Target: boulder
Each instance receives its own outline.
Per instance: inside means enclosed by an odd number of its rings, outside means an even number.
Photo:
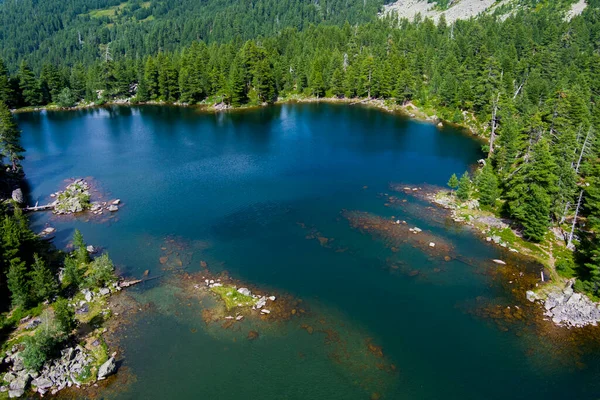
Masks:
[[[119,210],[119,207],[113,204],[112,204],[108,207],[108,211],[113,212],[115,212]]]
[[[96,253],[96,249],[91,245],[88,245],[86,248],[87,252],[91,254],[92,254]]]
[[[9,394],[9,398],[18,398],[24,395],[24,389],[16,389],[18,390],[9,389],[8,394]]]
[[[241,294],[246,296],[250,296],[252,295],[251,291],[247,288],[240,288],[236,290]]]
[[[16,375],[11,372],[8,372],[4,375],[3,380],[9,383],[16,379]]]
[[[98,379],[103,379],[112,374],[115,372],[117,368],[116,363],[114,357],[110,357],[105,363],[101,365],[98,371]]]
[[[104,296],[110,294],[110,289],[106,288],[103,288],[99,289],[99,291],[100,295]]]
[[[24,200],[23,192],[22,191],[20,188],[16,188],[18,189],[13,190],[11,196],[14,201],[20,204],[23,204]]]
[[[42,377],[36,379],[31,382],[33,386],[37,387],[39,389],[47,389],[53,386],[53,383],[49,379]]]

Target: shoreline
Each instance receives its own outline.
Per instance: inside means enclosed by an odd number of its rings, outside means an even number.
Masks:
[[[547,242],[538,244],[524,240],[518,231],[513,228],[513,221],[496,217],[492,212],[481,210],[477,200],[459,201],[446,189],[434,186],[419,187],[418,191],[401,184],[391,185],[391,189],[397,192],[416,197],[431,204],[446,210],[453,221],[458,224],[469,227],[483,240],[495,246],[541,264],[539,282],[535,284],[535,288],[522,293],[529,302],[539,305],[537,312],[558,327],[568,328],[581,328],[587,326],[597,326],[600,322],[600,302],[593,301],[584,293],[574,292],[573,287],[574,280],[559,275],[555,268],[554,248],[560,246],[557,236]],[[507,264],[502,260],[491,260],[500,266]]]
[[[205,112],[216,113],[221,112],[254,110],[275,105],[294,104],[315,103],[361,105],[375,108],[392,113],[398,113],[405,117],[418,121],[434,124],[439,128],[447,126],[465,130],[474,137],[480,139],[486,138],[486,132],[485,127],[479,126],[474,116],[464,111],[462,113],[464,119],[463,123],[456,123],[440,117],[435,109],[426,110],[410,102],[402,105],[397,103],[392,99],[358,98],[318,97],[294,95],[279,97],[274,103],[264,103],[256,105],[244,105],[235,107],[222,103],[203,103],[191,104],[175,102],[171,103],[160,101],[132,102],[132,98],[124,99],[117,99],[100,104],[94,103],[87,103],[65,108],[54,105],[49,105],[37,107],[24,107],[10,110],[15,114],[45,111],[73,111],[108,107],[113,106],[123,106],[128,107],[149,105],[194,108]]]

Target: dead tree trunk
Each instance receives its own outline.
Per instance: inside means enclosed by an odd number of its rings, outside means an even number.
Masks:
[[[493,108],[491,124],[491,132],[489,146],[489,150],[488,157],[493,153],[494,149],[495,134],[496,124],[496,119],[500,94],[500,92],[499,91],[493,103]]]
[[[571,230],[568,239],[567,244],[567,248],[573,248],[573,242],[572,244],[574,233],[575,228],[577,221],[578,213],[580,209],[581,204],[583,197],[583,190],[581,190],[578,201],[575,215],[573,219]]]
[[[593,132],[591,125],[586,136],[586,137],[583,144],[575,170],[576,173],[578,173],[582,160],[589,142],[590,142],[590,137],[593,133]]]

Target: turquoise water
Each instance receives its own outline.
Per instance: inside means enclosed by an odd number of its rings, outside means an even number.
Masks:
[[[521,326],[504,331],[477,313],[484,303],[517,304],[495,276],[492,259],[509,257],[411,196],[391,192],[391,183],[444,185],[451,173],[461,173],[482,157],[479,142],[451,127],[439,128],[373,109],[351,105],[279,105],[252,111],[211,114],[188,108],[146,106],[20,114],[31,203],[49,201],[49,194],[62,188],[66,178],[91,177],[106,198],[120,198],[124,207],[107,221],[61,218],[42,213],[33,215],[34,230],[49,224],[57,228],[56,245],[66,247],[75,227],[81,230],[87,241],[108,251],[123,274],[139,278],[148,269],[151,277],[163,276],[130,290],[139,302],[154,304],[152,311],[143,312],[125,328],[121,342],[126,370],[134,376],[127,385],[109,385],[104,394],[109,398],[138,399],[192,398],[219,399],[546,399],[553,398],[594,399],[600,397],[600,364],[597,353],[588,351],[579,357],[564,356],[545,338],[538,337],[535,329]],[[201,259],[214,271],[226,270],[235,278],[275,293],[301,298],[308,313],[285,322],[263,323],[247,319],[232,329],[202,322],[202,303],[179,296],[169,280],[174,275],[158,262],[167,238],[175,238],[188,271],[199,271]],[[362,211],[385,219],[402,219],[452,246],[451,262],[408,242],[352,228],[345,211]],[[535,267],[510,259],[523,272],[538,273]],[[368,351],[368,342],[382,347],[383,359]],[[246,339],[250,329],[260,332],[257,340]],[[389,204],[386,194],[397,196],[400,202]],[[328,340],[327,332],[335,332],[337,340]],[[307,333],[306,324],[314,328],[314,334]],[[328,238],[323,245],[315,237]]]

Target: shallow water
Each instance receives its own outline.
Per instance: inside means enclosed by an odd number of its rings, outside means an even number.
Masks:
[[[127,371],[136,377],[125,386],[109,385],[104,394],[108,398],[309,399],[499,399],[598,398],[600,393],[598,353],[577,347],[582,357],[563,356],[536,334],[536,327],[520,326],[506,332],[476,311],[486,303],[517,304],[504,284],[494,279],[492,259],[509,257],[413,197],[391,192],[390,183],[444,185],[451,173],[461,173],[482,157],[479,143],[453,128],[439,128],[373,109],[352,105],[282,105],[235,113],[207,114],[195,109],[151,106],[18,114],[26,154],[25,167],[31,191],[30,203],[49,201],[49,194],[62,188],[66,178],[92,177],[105,198],[120,198],[124,206],[106,222],[57,217],[40,212],[33,216],[34,230],[50,224],[58,229],[55,244],[66,247],[75,227],[81,230],[87,242],[107,250],[126,276],[141,277],[145,270],[160,278],[129,290],[140,303],[154,305],[126,326],[120,342]],[[287,294],[301,300],[308,313],[279,323],[247,319],[229,329],[202,321],[203,302],[189,297],[171,282],[179,276],[159,259],[173,237],[181,266],[190,272],[199,271],[201,259],[215,273],[226,269],[232,277],[277,294]],[[353,210],[383,220],[401,219],[447,245],[450,261],[416,243],[413,238],[371,231],[352,224]],[[536,267],[511,259],[516,271],[537,273]],[[387,204],[385,193],[399,197],[399,203]],[[256,340],[246,338],[250,329],[260,333]]]

